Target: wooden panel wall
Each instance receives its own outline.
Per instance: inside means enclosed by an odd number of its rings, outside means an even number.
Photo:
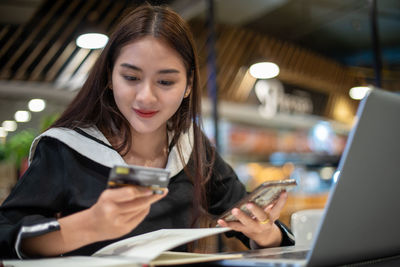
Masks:
[[[282,81],[313,89],[319,91],[331,93],[347,93],[348,89],[355,85],[361,83],[360,78],[353,70],[327,58],[321,56],[309,50],[295,45],[288,42],[279,40],[247,29],[224,26],[217,26],[217,32],[218,38],[216,44],[218,67],[218,83],[221,93],[227,94],[220,97],[224,98],[229,97],[229,93],[233,91],[233,82],[237,81],[246,76],[243,68],[247,69],[251,64],[262,60],[267,61],[271,61],[279,65],[280,69],[280,73],[278,77]],[[201,62],[204,69],[206,66],[206,34],[200,34],[198,40],[198,44],[202,61]],[[192,22],[194,32],[205,31],[204,25],[200,22]]]
[[[348,92],[350,88],[363,82],[362,77],[354,70],[297,45],[242,28],[220,25],[216,28],[217,34],[216,49],[217,53],[217,81],[220,99],[242,102],[246,100],[256,80],[248,74],[248,69],[251,64],[260,61],[270,61],[279,65],[280,69],[278,80],[305,88],[328,94],[329,98],[325,113],[328,117],[336,119],[335,110],[337,99],[348,98]],[[207,77],[207,61],[206,29],[202,21],[191,21],[193,31],[201,34],[196,34],[201,62],[201,71],[202,77]],[[352,116],[356,109],[358,102],[348,99],[348,107]],[[203,81],[203,86],[206,87],[206,81]]]

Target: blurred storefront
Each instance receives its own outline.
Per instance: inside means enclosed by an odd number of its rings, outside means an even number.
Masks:
[[[354,122],[358,102],[349,98],[348,89],[364,81],[364,77],[350,68],[289,42],[246,29],[219,24],[216,30],[218,38],[216,42],[217,80],[219,101],[218,108],[219,120],[218,141],[220,152],[226,160],[230,162],[249,191],[253,190],[259,184],[266,181],[291,178],[296,179],[299,186],[289,194],[289,198],[281,217],[285,223],[290,224],[290,216],[295,211],[304,209],[323,208],[327,199],[329,191],[335,180],[335,173],[350,130]],[[250,65],[262,61],[274,62],[279,68],[279,75],[273,78],[259,79],[250,73]],[[204,106],[206,132],[210,138],[214,138],[213,105],[206,102]],[[207,77],[206,46],[206,34],[199,34],[196,40],[200,48],[202,77]],[[202,23],[196,20],[191,22],[194,30],[203,33]]]
[[[263,182],[290,178],[297,180],[298,187],[290,192],[288,202],[281,216],[282,220],[289,224],[291,214],[295,211],[303,209],[323,208],[332,184],[334,183],[336,170],[347,139],[347,135],[351,128],[351,125],[332,120],[323,116],[328,98],[326,94],[315,92],[291,85],[281,83],[278,79],[258,80],[250,91],[248,100],[242,103],[222,101],[219,105],[220,120],[219,125],[219,133],[220,152],[232,165],[249,192]],[[208,137],[213,138],[213,124],[210,111],[211,105],[206,99],[203,108],[205,115],[204,124]]]

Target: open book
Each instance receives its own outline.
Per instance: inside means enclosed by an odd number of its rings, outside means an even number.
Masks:
[[[206,254],[166,251],[186,243],[205,237],[225,232],[230,228],[192,228],[190,229],[164,229],[136,236],[113,243],[99,250],[91,256],[73,256],[41,259],[21,260],[5,260],[2,262],[5,266],[24,267],[35,267],[39,266],[44,267],[68,267],[72,266],[81,267],[128,267],[157,266],[174,265],[194,263],[218,260],[240,258],[242,254]]]
[[[109,245],[101,249],[92,255],[96,257],[115,258],[131,260],[131,262],[146,264],[152,266],[184,264],[190,263],[216,260],[237,258],[241,257],[241,254],[207,254],[176,252],[168,252],[168,250],[183,244],[205,237],[225,232],[231,229],[227,228],[191,228],[189,229],[163,229],[122,240]]]

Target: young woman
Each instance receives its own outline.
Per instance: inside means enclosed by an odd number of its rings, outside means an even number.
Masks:
[[[187,24],[174,12],[164,7],[145,5],[132,11],[120,22],[93,68],[81,91],[51,128],[36,138],[31,147],[30,166],[2,206],[0,212],[0,249],[2,258],[16,258],[64,255],[88,255],[116,240],[164,228],[177,228],[200,227],[200,222],[214,215],[220,215],[247,193],[232,169],[214,150],[200,129],[200,98],[198,64],[193,40]],[[254,216],[250,217],[236,209],[232,211],[239,221],[229,223],[219,220],[220,225],[232,228],[231,235],[235,235],[245,243],[266,247],[294,244],[290,232],[277,219],[286,199],[284,192],[276,204],[265,209],[249,204]],[[111,167],[117,164],[128,164],[164,168],[171,172],[168,188],[163,195],[153,195],[150,190],[133,187],[107,189],[107,178]]]

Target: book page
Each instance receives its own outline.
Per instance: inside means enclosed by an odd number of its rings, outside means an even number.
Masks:
[[[15,260],[5,260],[2,262],[0,261],[0,266],[4,266],[1,263],[5,266],[20,267],[55,267],[53,266],[62,267],[69,267],[73,266],[80,267],[142,267],[142,264],[136,264],[130,260],[123,258],[99,258],[87,256],[68,256],[66,257],[49,258],[37,259]]]
[[[121,257],[120,256],[132,258],[139,262],[147,263],[149,262],[158,256],[163,252],[183,244],[208,236],[225,232],[230,230],[230,228],[189,228],[187,229],[163,229],[125,239],[109,245],[94,253],[93,256],[106,256],[110,257],[115,256]]]

